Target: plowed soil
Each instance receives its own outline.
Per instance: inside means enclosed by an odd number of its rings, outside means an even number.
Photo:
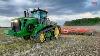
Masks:
[[[93,27],[93,30],[94,28],[97,32],[96,36],[79,35],[62,35],[58,38],[60,39],[54,39],[50,41],[46,41],[43,43],[35,43],[35,42],[31,40],[27,40],[27,41],[21,38],[16,37],[12,36],[8,36],[3,33],[3,30],[4,32],[5,28],[0,28],[0,56],[100,56],[100,31],[99,26],[97,27],[92,26],[91,25],[91,29]],[[90,28],[90,26],[88,27],[86,28]],[[74,27],[76,27],[75,25]],[[78,25],[77,27],[79,27]]]

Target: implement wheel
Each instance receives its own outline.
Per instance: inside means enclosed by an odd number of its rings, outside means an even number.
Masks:
[[[55,27],[54,32],[54,36],[57,40],[60,34],[60,31],[59,27]]]

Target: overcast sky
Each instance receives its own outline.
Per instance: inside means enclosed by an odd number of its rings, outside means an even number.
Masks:
[[[36,0],[38,1],[34,0],[0,0],[0,26],[10,26],[10,20],[16,17],[23,17],[24,13],[23,15],[23,11],[27,9],[31,9],[34,8],[39,7],[43,9],[47,9],[49,13],[48,14],[48,18],[49,16],[50,20],[54,21],[61,25],[65,22],[63,21],[68,21],[73,20],[79,18],[79,19],[81,18],[85,18],[89,17],[87,18],[94,17],[100,17],[100,0],[95,0],[97,1],[97,5],[93,5],[92,2],[94,0]]]

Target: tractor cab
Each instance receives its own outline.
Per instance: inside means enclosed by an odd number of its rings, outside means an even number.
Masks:
[[[33,9],[35,10],[31,11],[32,17],[34,17],[40,19],[44,19],[48,16],[47,15],[48,12],[44,10],[37,8],[39,9]]]
[[[44,10],[37,8],[39,9],[33,9],[33,12],[32,10],[30,14],[28,10],[24,11],[24,16],[27,17],[33,17],[39,19],[43,19],[47,17],[47,13],[49,13],[45,10]]]

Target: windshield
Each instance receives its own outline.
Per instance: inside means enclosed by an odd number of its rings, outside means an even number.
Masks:
[[[32,13],[32,17],[39,18],[37,19],[42,19],[46,17],[47,15],[47,13],[42,11],[37,11]]]

